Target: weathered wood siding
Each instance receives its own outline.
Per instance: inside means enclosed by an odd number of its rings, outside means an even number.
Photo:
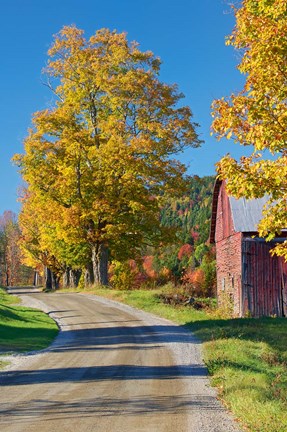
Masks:
[[[279,317],[283,316],[287,316],[287,264],[283,259],[270,254],[270,250],[274,247],[274,243],[270,242],[268,243],[261,239],[244,238],[242,245],[242,309],[243,315],[249,313],[254,317],[275,315]]]

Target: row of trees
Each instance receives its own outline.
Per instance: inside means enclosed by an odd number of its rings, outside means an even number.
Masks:
[[[200,178],[195,176],[188,179],[188,193],[180,198],[170,198],[160,211],[160,219],[162,224],[177,230],[173,242],[155,247],[142,247],[142,256],[120,262],[115,260],[109,266],[109,275],[112,285],[118,288],[151,287],[170,282],[185,285],[190,293],[207,296],[214,294],[215,282],[215,262],[213,250],[207,245],[208,231],[211,208],[212,193],[214,177],[206,177]],[[25,258],[26,263],[34,267],[38,263],[36,270],[22,264],[23,256],[21,248],[26,252],[28,231],[23,226],[23,232],[20,231],[16,215],[10,211],[5,211],[0,218],[0,270],[1,278],[0,285],[19,285],[36,284],[35,275],[39,279],[39,275],[46,274],[47,284],[51,287],[55,281],[53,276],[46,268],[43,273],[43,266],[40,260],[36,260],[38,249],[33,250],[32,242],[29,243],[29,249],[33,254],[33,258],[26,253]],[[69,269],[59,268],[59,276],[63,274],[62,284],[66,286],[78,286],[82,276],[81,286],[84,282],[84,275],[80,267],[71,268]],[[29,224],[29,230],[35,217],[31,217]]]
[[[22,284],[25,285],[29,285],[36,282],[35,277],[36,279],[35,271],[28,267],[22,264],[22,256],[19,244],[21,236],[16,214],[10,211],[5,211],[0,217],[0,286],[10,286]]]
[[[197,147],[200,143],[196,133],[190,108],[178,105],[182,96],[175,85],[168,85],[159,81],[160,61],[152,53],[140,51],[136,43],[129,44],[125,35],[102,29],[89,39],[85,39],[82,31],[73,26],[63,28],[55,38],[49,53],[50,58],[46,70],[48,77],[47,84],[55,96],[52,108],[35,113],[32,127],[25,141],[25,154],[14,156],[27,186],[22,197],[22,208],[19,220],[22,232],[22,247],[26,264],[35,266],[39,262],[45,265],[47,285],[57,288],[61,274],[66,284],[74,283],[82,272],[86,284],[108,284],[108,265],[111,260],[125,261],[130,258],[136,259],[143,254],[143,249],[171,241],[173,229],[160,223],[160,210],[168,197],[181,195],[186,188],[185,166],[172,157],[189,146]]]

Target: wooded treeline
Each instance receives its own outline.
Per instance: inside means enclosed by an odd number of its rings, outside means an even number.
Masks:
[[[203,177],[194,176],[189,179],[188,193],[175,200],[171,199],[167,205],[162,209],[161,216],[161,222],[164,226],[177,227],[176,242],[154,252],[154,268],[160,272],[164,271],[169,274],[169,280],[185,285],[196,294],[206,296],[214,295],[215,285],[215,250],[208,243],[210,224],[213,187],[215,179],[214,175]]]
[[[141,247],[141,254],[136,257],[123,261],[112,260],[109,266],[110,285],[120,289],[145,287],[149,288],[170,282],[184,285],[191,294],[209,296],[213,294],[215,285],[215,261],[213,249],[206,244],[208,237],[214,176],[200,178],[195,176],[188,179],[188,185],[186,194],[180,198],[168,200],[162,208],[160,214],[160,224],[170,229],[174,239],[166,244],[162,244],[155,248],[149,245]],[[54,262],[41,261],[44,257],[40,254],[37,262],[37,250],[35,242],[30,244],[30,251],[35,254],[32,260],[21,252],[21,248],[27,248],[25,227],[20,231],[16,215],[7,211],[0,218],[1,238],[1,285],[34,284],[34,270],[45,280],[46,289],[56,289],[60,287],[82,287],[86,285],[87,274],[83,262],[83,258],[70,250],[71,257],[76,265],[68,267],[55,260]],[[24,263],[32,265],[38,262],[37,268],[27,267]]]

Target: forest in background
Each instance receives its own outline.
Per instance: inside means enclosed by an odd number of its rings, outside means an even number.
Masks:
[[[191,295],[210,296],[214,293],[215,285],[215,258],[213,248],[207,244],[211,212],[212,195],[214,180],[213,176],[202,177],[194,176],[189,178],[188,185],[188,192],[183,196],[177,199],[170,199],[161,210],[161,224],[170,228],[174,228],[176,232],[171,242],[156,248],[149,246],[142,249],[141,257],[135,260],[131,259],[121,262],[113,260],[109,268],[111,286],[122,289],[130,289],[142,287],[150,288],[170,282],[176,285],[184,285]],[[35,269],[24,265],[20,247],[21,239],[21,232],[19,228],[16,215],[10,211],[5,211],[0,218],[0,269],[1,285],[25,285],[35,283],[35,274],[45,275],[45,268],[40,265]],[[59,270],[60,282],[60,287],[66,286],[69,278],[69,285],[83,287],[84,274],[78,269],[69,273],[69,276],[63,267]]]
[[[207,244],[209,234],[213,188],[215,177],[211,176],[202,177],[194,176],[189,178],[189,185],[187,194],[177,199],[172,199],[161,209],[161,222],[164,226],[176,228],[176,236],[174,242],[161,248],[155,249],[151,248],[143,258],[143,269],[148,283],[153,281],[158,285],[171,281],[176,285],[180,284],[185,286],[191,295],[210,296],[214,294],[215,286],[215,252],[213,247]]]

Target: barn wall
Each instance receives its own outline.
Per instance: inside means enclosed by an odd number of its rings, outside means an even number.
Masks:
[[[234,314],[237,316],[241,315],[241,263],[242,241],[242,233],[236,233],[234,229],[228,195],[226,193],[224,185],[223,183],[218,196],[218,200],[216,216],[216,228],[215,232],[216,252],[217,274],[217,295],[219,304],[222,304],[229,299],[234,303]]]
[[[271,256],[270,251],[276,243],[271,242],[267,243],[261,239],[244,238],[242,249],[242,291],[243,313],[250,312],[253,317],[277,315],[278,316],[286,316],[287,308],[286,302],[287,294],[287,264],[281,257]]]
[[[235,234],[234,224],[233,223],[230,205],[229,198],[226,192],[224,181],[221,185],[218,197],[216,216],[215,244],[216,243]]]
[[[216,245],[217,285],[217,293],[219,304],[222,304],[229,299],[234,303],[234,316],[241,316],[242,311],[241,298],[241,261],[242,239],[242,233],[237,233],[220,241]]]

